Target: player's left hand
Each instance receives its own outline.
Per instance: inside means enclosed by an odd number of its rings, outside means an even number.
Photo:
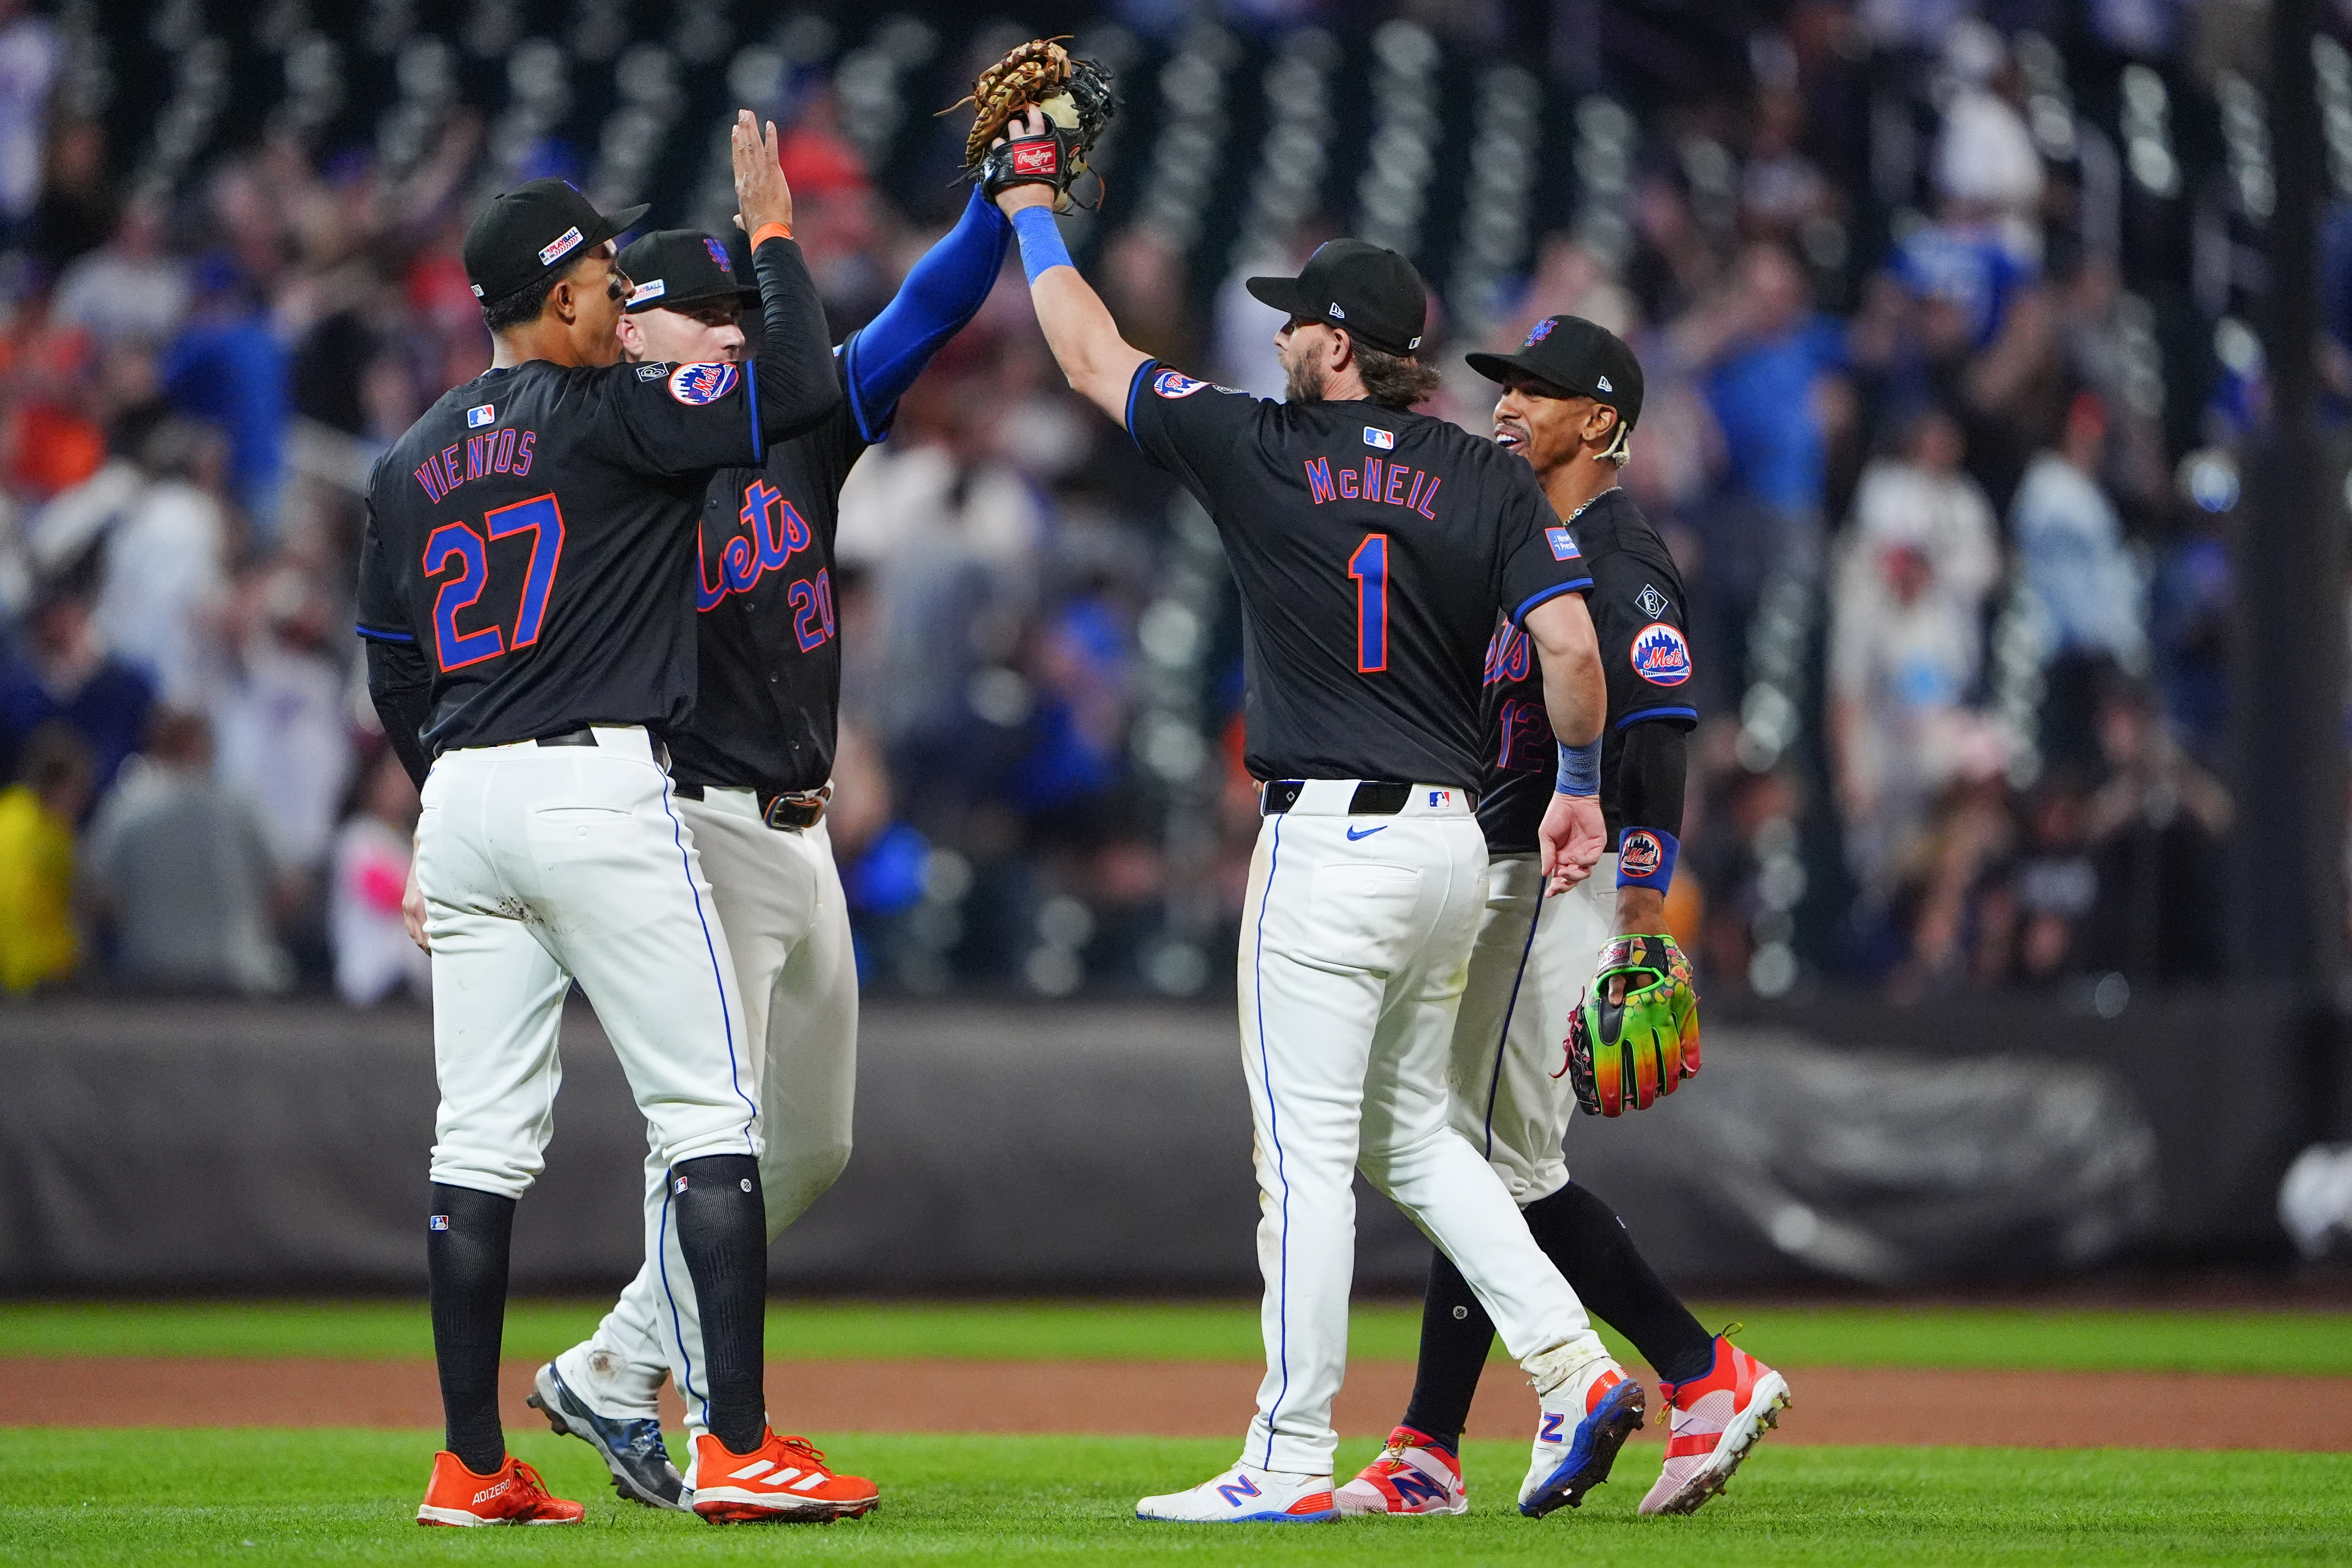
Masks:
[[[430,944],[425,926],[426,905],[418,883],[415,861],[412,858],[401,905],[402,917],[406,933],[420,949],[430,952]]]
[[[1590,877],[1606,845],[1605,825],[1598,798],[1554,793],[1538,831],[1541,867],[1549,896],[1560,894]]]
[[[734,183],[740,207],[734,222],[749,235],[772,223],[791,228],[793,220],[793,197],[781,166],[778,133],[772,120],[762,126],[749,109],[740,110],[730,131]]]
[[[1698,999],[1687,961],[1670,935],[1629,934],[1613,937],[1603,948],[1595,976],[1570,1019],[1564,1066],[1582,1112],[1613,1117],[1629,1109],[1643,1110],[1700,1070]]]
[[[987,193],[1008,217],[1014,212],[1027,206],[1055,206],[1059,195],[1052,183],[1026,182],[1002,185]],[[1008,138],[1027,141],[1047,135],[1047,122],[1043,110],[1034,105],[1004,127],[1008,135],[996,137],[989,144],[991,152],[1008,145]]]

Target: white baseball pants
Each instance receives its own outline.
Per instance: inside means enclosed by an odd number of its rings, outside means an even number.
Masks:
[[[703,801],[677,801],[701,850],[720,919],[729,934],[749,1037],[763,1043],[750,1058],[766,1147],[760,1166],[769,1238],[772,1241],[834,1183],[850,1157],[859,992],[845,899],[824,825],[802,831],[771,830],[761,820],[752,790],[711,789]],[[559,1358],[559,1374],[604,1415],[654,1416],[662,1373],[668,1370],[686,1405],[689,1439],[705,1429],[704,1351],[694,1290],[670,1218],[667,1166],[654,1147],[646,1164],[646,1261],[592,1338]]]
[[[437,758],[423,789],[415,872],[426,904],[434,982],[436,1062],[440,1098],[431,1180],[518,1198],[541,1170],[562,1072],[557,1045],[562,1002],[574,977],[593,1005],[666,1162],[760,1152],[754,1051],[749,1051],[731,956],[689,833],[675,810],[667,777],[642,727],[596,727],[596,746],[541,747],[532,742],[451,751]]]
[[[1486,901],[1455,1026],[1449,1073],[1452,1125],[1486,1158],[1522,1208],[1559,1191],[1570,1179],[1562,1146],[1567,1126],[1578,1112],[1565,1068],[1568,1019],[1589,984],[1613,924],[1617,856],[1604,853],[1591,875],[1562,895],[1545,899],[1538,855],[1494,855],[1487,863]]]
[[[1563,1346],[1600,1351],[1584,1311],[1559,1271],[1535,1245],[1501,1180],[1448,1124],[1447,1061],[1485,891],[1485,841],[1463,790],[1417,785],[1403,813],[1385,817],[1348,815],[1355,781],[1309,780],[1291,810],[1265,820],[1253,861],[1238,964],[1243,1062],[1251,1095],[1262,1216],[1258,1232],[1268,1368],[1242,1459],[1268,1469],[1328,1474],[1338,1444],[1329,1408],[1344,1375],[1354,1244],[1353,1168],[1400,1206],[1455,1262],[1488,1310],[1511,1354],[1522,1363]]]

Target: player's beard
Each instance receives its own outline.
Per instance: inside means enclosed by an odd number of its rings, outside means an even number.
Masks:
[[[1324,401],[1327,382],[1324,366],[1318,357],[1302,354],[1286,366],[1286,400],[1292,404],[1313,404]]]

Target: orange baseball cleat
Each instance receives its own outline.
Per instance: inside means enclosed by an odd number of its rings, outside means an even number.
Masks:
[[[1755,1443],[1778,1424],[1780,1411],[1791,1404],[1787,1379],[1729,1342],[1737,1325],[1717,1337],[1715,1364],[1706,1376],[1679,1385],[1660,1385],[1670,1410],[1670,1435],[1661,1477],[1639,1506],[1640,1514],[1689,1514],[1722,1491]]]
[[[695,1437],[690,1494],[692,1510],[709,1522],[830,1522],[835,1519],[860,1517],[877,1505],[879,1490],[867,1479],[833,1474],[823,1463],[823,1453],[800,1436],[780,1436],[764,1427],[761,1444],[750,1453],[736,1453],[707,1431]]]
[[[485,1475],[470,1470],[453,1452],[436,1452],[425,1497],[416,1517],[420,1525],[447,1526],[554,1525],[580,1523],[584,1514],[583,1504],[551,1496],[535,1468],[509,1455],[498,1470]]]

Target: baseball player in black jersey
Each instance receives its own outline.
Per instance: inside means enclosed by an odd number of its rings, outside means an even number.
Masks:
[[[1452,1122],[1504,1179],[1536,1239],[1597,1315],[1628,1337],[1662,1378],[1672,1427],[1663,1476],[1640,1505],[1642,1513],[1690,1512],[1717,1492],[1788,1397],[1786,1379],[1724,1338],[1709,1336],[1643,1259],[1611,1207],[1568,1178],[1561,1139],[1580,1096],[1609,1114],[1645,1105],[1697,1065],[1695,1001],[1658,1061],[1623,991],[1637,980],[1688,992],[1688,975],[1643,969],[1674,950],[1664,915],[1684,808],[1685,734],[1696,725],[1682,579],[1661,538],[1616,482],[1643,402],[1643,371],[1627,345],[1596,323],[1563,315],[1538,323],[1517,355],[1472,354],[1470,365],[1504,387],[1494,413],[1496,445],[1529,464],[1594,579],[1589,600],[1609,685],[1609,715],[1597,779],[1612,852],[1593,878],[1549,898],[1539,856],[1546,816],[1568,811],[1543,701],[1523,632],[1503,626],[1488,650],[1485,682],[1486,777],[1479,815],[1489,850],[1486,906],[1452,1044]],[[1441,1251],[1432,1260],[1415,1393],[1383,1453],[1337,1494],[1342,1511],[1391,1514],[1461,1513],[1467,1506],[1457,1447],[1494,1333],[1475,1294]],[[1570,1068],[1561,1039],[1572,1010],[1597,1020],[1614,1005],[1615,1043],[1637,1057],[1630,1074]]]
[[[814,431],[771,447],[763,465],[724,468],[709,481],[693,572],[700,692],[686,724],[669,733],[677,810],[692,834],[733,957],[751,1051],[746,1056],[766,1142],[760,1172],[771,1240],[833,1184],[850,1155],[858,984],[843,888],[824,828],[839,707],[840,653],[832,578],[839,494],[853,463],[887,433],[898,401],[937,350],[980,309],[1000,273],[1012,232],[1002,214],[975,193],[960,222],[914,265],[892,302],[834,353],[843,400]],[[693,1281],[681,1261],[658,1150],[647,1160],[647,1261],[593,1336],[541,1368],[532,1399],[558,1427],[596,1446],[623,1493],[655,1506],[685,1507],[699,1475],[678,1477],[662,1443],[656,1394],[667,1374],[685,1399],[691,1452],[709,1418]],[[748,299],[715,236],[671,230],[636,239],[619,257],[635,287],[618,329],[625,359],[639,363],[739,361],[745,342],[738,319]],[[775,1482],[789,1496],[797,1475]]]
[[[1454,426],[1411,412],[1435,379],[1415,361],[1426,309],[1420,281],[1402,256],[1355,240],[1327,244],[1297,278],[1252,278],[1251,292],[1287,315],[1278,340],[1291,398],[1274,403],[1197,381],[1132,349],[1063,250],[1044,187],[1012,183],[997,198],[1012,214],[1040,325],[1068,379],[1200,498],[1220,530],[1243,598],[1248,768],[1265,783],[1238,963],[1243,1056],[1255,1118],[1267,1371],[1244,1453],[1231,1469],[1192,1490],[1140,1500],[1141,1518],[1197,1522],[1334,1519],[1330,1404],[1343,1375],[1353,1245],[1352,1168],[1360,1166],[1459,1263],[1537,1385],[1544,1412],[1521,1504],[1531,1514],[1580,1500],[1642,1417],[1641,1390],[1611,1362],[1566,1281],[1534,1244],[1499,1178],[1448,1126],[1444,1071],[1456,1006],[1484,897],[1486,849],[1474,812],[1483,773],[1477,706],[1483,653],[1499,612],[1535,643],[1551,723],[1563,741],[1595,738],[1606,696],[1582,597],[1591,579],[1524,464]]]
[[[693,525],[714,469],[763,461],[767,445],[810,431],[840,402],[820,307],[790,230],[791,204],[772,144],[745,114],[733,131],[737,192],[753,243],[768,349],[751,372],[725,360],[659,367],[619,364],[614,328],[629,282],[614,266],[614,240],[644,209],[604,216],[564,181],[540,180],[493,200],[467,231],[464,259],[497,346],[491,371],[442,397],[380,462],[371,480],[358,603],[373,698],[423,796],[414,873],[433,964],[438,1113],[427,1241],[436,1343],[448,1432],[418,1518],[438,1524],[577,1521],[580,1505],[549,1497],[534,1472],[507,1455],[495,1402],[508,1249],[515,1203],[540,1170],[561,1070],[556,1050],[562,999],[576,978],[620,1056],[666,1171],[681,1253],[699,1302],[709,1427],[698,1463],[728,1478],[698,1494],[697,1511],[715,1521],[860,1511],[873,1502],[871,1483],[835,1476],[781,1500],[757,1479],[808,1461],[767,1428],[761,1389],[766,1237],[758,1178],[759,1114],[732,962],[689,834],[675,811],[661,737],[682,722],[694,700]]]

